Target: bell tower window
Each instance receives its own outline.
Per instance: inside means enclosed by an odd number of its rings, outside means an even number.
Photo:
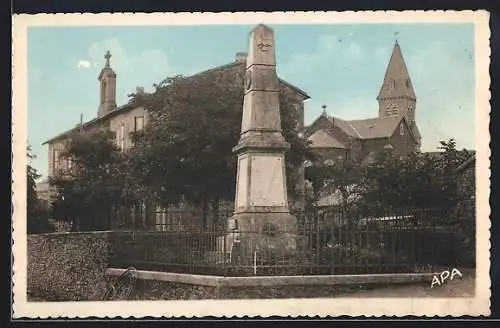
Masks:
[[[388,86],[389,90],[394,90],[395,88],[395,80],[391,78],[391,79],[388,80]]]
[[[101,83],[101,103],[102,105],[105,101],[106,95],[106,90],[107,84],[105,79],[103,79]]]

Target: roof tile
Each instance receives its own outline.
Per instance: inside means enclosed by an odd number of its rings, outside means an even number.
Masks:
[[[337,140],[327,132],[322,130],[319,130],[314,133],[308,138],[312,143],[311,148],[339,148],[343,149],[346,148],[342,143]]]

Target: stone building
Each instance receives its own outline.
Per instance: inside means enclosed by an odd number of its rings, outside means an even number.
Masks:
[[[338,117],[327,115],[326,106],[323,106],[323,112],[311,125],[306,128],[306,135],[311,142],[312,147],[322,163],[329,165],[350,158],[355,159],[363,163],[369,163],[373,161],[376,153],[384,149],[390,149],[398,153],[406,153],[420,150],[421,136],[415,120],[416,102],[416,97],[406,65],[399,45],[396,41],[377,99],[379,105],[377,117],[358,120],[345,120]]]
[[[129,103],[117,107],[116,96],[117,75],[112,68],[110,62],[111,55],[108,50],[105,56],[105,64],[98,76],[98,80],[100,84],[99,105],[96,117],[89,121],[81,124],[52,138],[44,143],[48,145],[49,156],[48,163],[48,175],[52,176],[58,171],[72,169],[72,160],[61,160],[60,156],[67,140],[76,131],[90,132],[100,129],[106,129],[115,133],[117,146],[125,151],[132,146],[131,133],[142,129],[148,124],[148,113],[144,108],[135,106]],[[228,64],[210,69],[189,77],[192,78],[208,74],[213,74],[220,77],[221,73],[226,78],[243,79],[245,71],[246,53],[237,53],[235,61]],[[304,91],[279,78],[282,89],[291,93],[295,102],[295,108],[298,112],[299,120],[297,126],[297,133],[304,133],[304,103],[309,97]],[[290,172],[298,177],[297,189],[303,196],[303,167],[298,167],[294,172]],[[160,213],[157,219],[161,224],[166,216]],[[140,87],[136,92],[145,92]],[[293,202],[300,203],[300,197]],[[244,83],[240,81],[242,85],[243,88]]]

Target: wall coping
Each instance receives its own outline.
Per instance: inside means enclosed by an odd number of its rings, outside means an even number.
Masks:
[[[48,233],[32,234],[27,234],[28,237],[45,236],[65,236],[72,235],[70,236],[77,235],[104,235],[113,234],[122,231],[112,230],[104,230],[102,231],[78,231],[70,232],[72,231],[66,232],[52,232]]]
[[[137,279],[188,284],[197,285],[219,287],[255,287],[278,286],[332,285],[346,285],[387,284],[410,283],[430,282],[434,276],[440,273],[419,273],[397,274],[370,274],[348,275],[315,275],[293,276],[263,276],[241,277],[229,277],[206,275],[200,275],[176,273],[153,271],[136,270]],[[104,274],[108,276],[121,276],[127,269],[114,268],[108,268]]]

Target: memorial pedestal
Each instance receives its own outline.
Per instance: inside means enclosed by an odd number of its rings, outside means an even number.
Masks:
[[[235,211],[229,223],[229,230],[225,242],[226,251],[230,253],[231,267],[238,268],[246,274],[268,267],[286,267],[286,263],[291,263],[301,250],[304,239],[297,234],[297,219],[291,215],[288,206],[285,165],[285,153],[290,147],[282,135],[279,102],[279,85],[275,65],[274,35],[271,29],[261,24],[252,30],[250,37],[249,52],[246,65],[246,78],[240,141],[233,150],[238,156],[237,183],[236,188]]]

